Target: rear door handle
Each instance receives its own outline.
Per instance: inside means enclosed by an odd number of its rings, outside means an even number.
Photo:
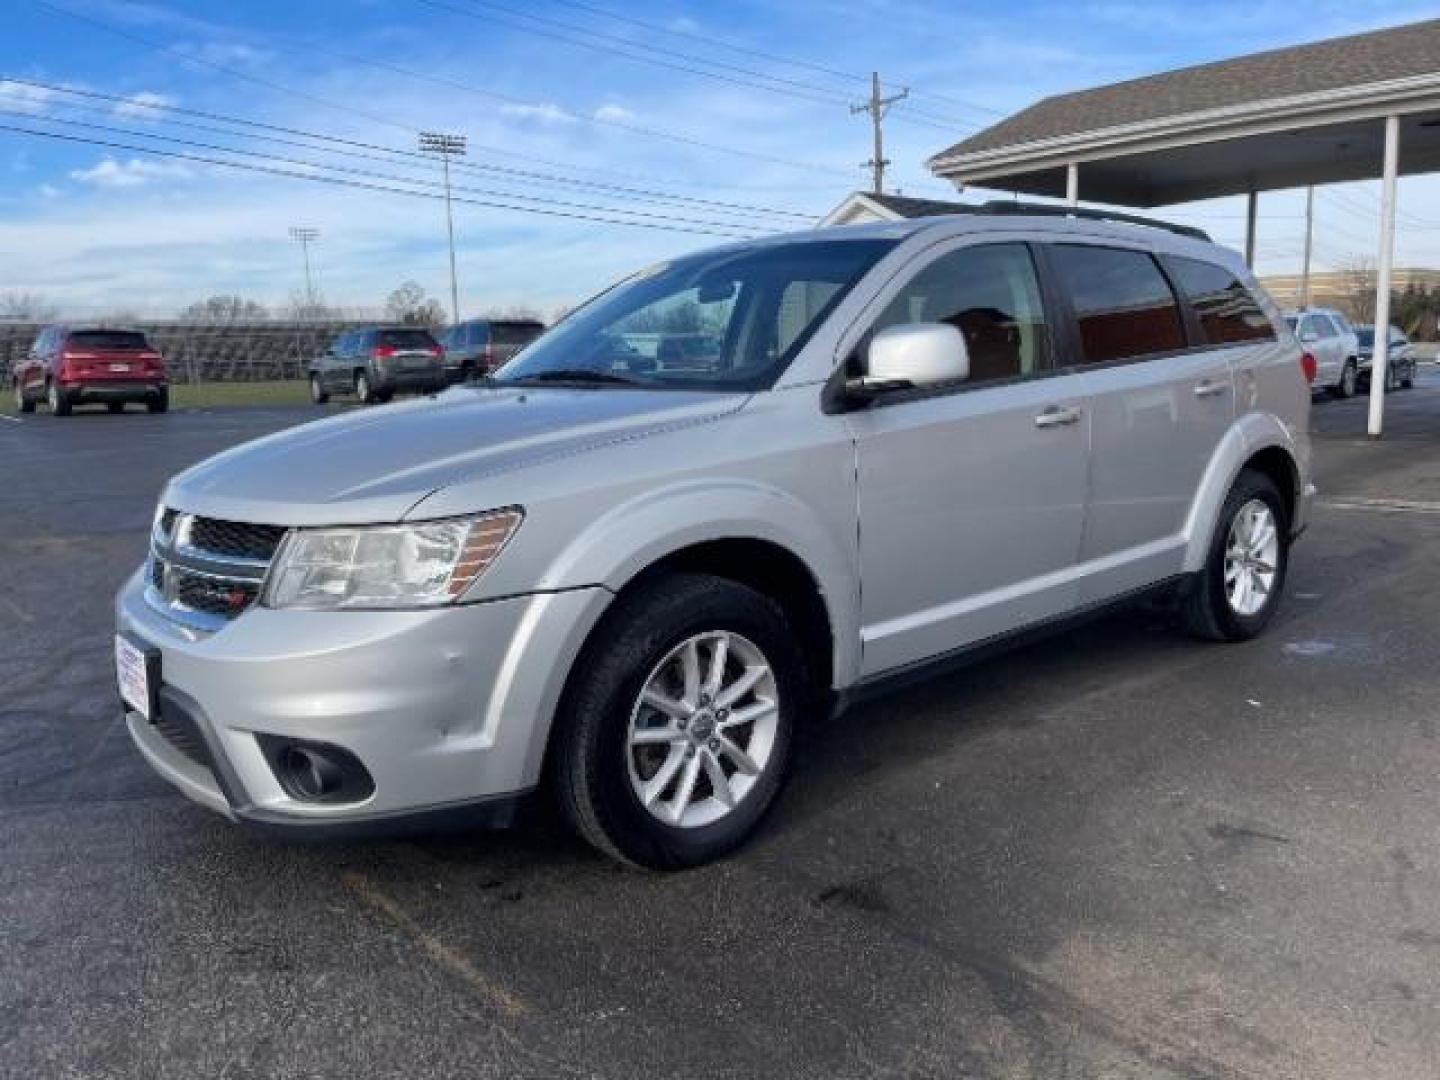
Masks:
[[[1036,428],[1046,428],[1074,424],[1080,420],[1082,413],[1080,408],[1074,407],[1050,406],[1035,417],[1034,421]]]
[[[1197,398],[1206,398],[1220,395],[1226,392],[1228,388],[1224,383],[1205,380],[1196,385],[1193,392]]]

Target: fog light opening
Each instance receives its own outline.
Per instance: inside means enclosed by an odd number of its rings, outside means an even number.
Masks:
[[[367,769],[351,751],[335,745],[310,741],[300,741],[280,736],[260,734],[257,738],[279,784],[288,796],[298,801],[331,804],[360,802],[370,797],[375,789],[374,781]]]
[[[322,799],[340,790],[344,781],[344,771],[333,761],[320,752],[304,747],[290,746],[280,753],[279,765],[294,788],[301,796],[311,799]]]

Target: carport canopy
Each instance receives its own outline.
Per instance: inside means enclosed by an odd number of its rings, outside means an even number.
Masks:
[[[1377,276],[1376,326],[1388,325],[1397,176],[1440,170],[1440,23],[1440,19],[1250,55],[1047,98],[934,155],[928,163],[934,173],[961,188],[976,186],[1027,194],[1145,208],[1240,194],[1248,195],[1246,257],[1253,262],[1257,195],[1260,191],[1383,177]],[[1388,334],[1376,333],[1368,426],[1372,438],[1381,435]]]

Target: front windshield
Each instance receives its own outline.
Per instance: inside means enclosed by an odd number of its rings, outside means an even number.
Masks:
[[[678,259],[630,278],[581,307],[495,373],[496,383],[564,382],[666,389],[754,390],[770,386],[844,295],[895,243],[888,240],[826,240],[724,250]]]

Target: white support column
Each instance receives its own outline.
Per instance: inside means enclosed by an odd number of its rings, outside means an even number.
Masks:
[[[1070,207],[1078,206],[1079,198],[1079,181],[1078,162],[1069,162],[1066,167],[1066,202]]]
[[[1246,265],[1253,270],[1255,263],[1256,231],[1258,204],[1258,193],[1252,189],[1248,194],[1246,220],[1245,257]]]
[[[1399,117],[1391,114],[1385,121],[1382,200],[1379,248],[1377,260],[1377,283],[1368,421],[1368,435],[1372,440],[1382,437],[1386,379],[1388,364],[1388,348],[1399,144]]]

